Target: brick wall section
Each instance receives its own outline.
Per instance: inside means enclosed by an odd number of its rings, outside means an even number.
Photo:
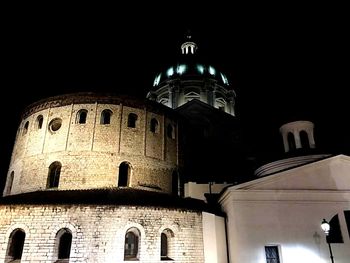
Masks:
[[[155,191],[171,193],[171,176],[173,171],[178,168],[177,133],[174,139],[167,137],[165,125],[172,123],[176,128],[177,122],[161,111],[153,112],[146,107],[134,107],[112,104],[100,104],[96,103],[71,104],[41,109],[25,116],[19,127],[8,173],[14,172],[14,179],[10,194],[15,194],[38,190],[46,188],[49,167],[52,162],[59,161],[62,165],[59,189],[86,189],[91,188],[117,186],[120,163],[125,161],[131,164],[130,186]],[[106,109],[112,110],[111,124],[100,125],[101,112]],[[76,124],[77,113],[82,109],[88,110],[86,124]],[[128,113],[136,113],[138,117],[136,128],[127,127]],[[50,131],[49,124],[54,118],[60,118],[62,122],[61,128],[54,132]],[[156,118],[159,123],[159,133],[155,134],[151,132],[149,126],[151,118]],[[39,115],[43,115],[43,123],[42,128],[38,130],[37,119]],[[23,134],[24,125],[29,120],[29,127],[27,133]],[[4,195],[7,193],[8,185],[5,185]]]
[[[98,127],[93,130],[95,131],[93,140],[92,151],[109,152],[119,152],[120,125],[120,111],[121,107],[114,105],[102,104],[98,104],[97,107],[96,120],[95,127]],[[100,120],[102,111],[106,109],[112,112],[110,124],[100,125]]]
[[[166,134],[164,134],[164,123],[163,116],[161,116],[157,114],[152,113],[148,113],[147,116],[146,140],[147,145],[146,150],[146,156],[162,160],[164,159],[164,139],[166,138]],[[153,119],[157,120],[159,124],[157,128],[157,131],[155,132],[150,131],[150,127],[151,121]]]
[[[67,138],[69,143],[70,131],[70,125],[71,117],[73,118],[76,116],[70,116],[73,114],[71,105],[57,108],[50,108],[48,117],[47,121],[47,125],[42,127],[45,131],[44,145],[41,145],[39,141],[32,141],[31,140],[32,144],[26,144],[19,146],[24,149],[31,148],[43,148],[43,153],[50,153],[54,152],[65,151],[67,147]],[[49,131],[48,127],[53,119],[58,118],[62,119],[62,124],[61,128],[53,133]],[[30,130],[27,135],[28,138],[30,138],[35,130]],[[35,119],[30,116],[27,119],[33,124],[35,121]]]
[[[145,111],[141,109],[137,109],[129,107],[123,107],[121,116],[122,118],[121,128],[122,126],[121,135],[120,152],[135,155],[144,155],[145,151],[145,143],[146,121],[146,116]],[[136,123],[136,127],[132,128],[127,126],[128,122],[128,116],[132,113],[138,116]]]
[[[67,140],[64,140],[65,143],[67,143],[67,148],[66,146],[67,151],[90,151],[92,147],[95,128],[96,113],[95,104],[80,104],[76,105],[73,105],[72,113],[67,115],[71,115],[69,130],[69,134]],[[86,123],[80,125],[77,121],[77,116],[80,110],[87,110],[88,112],[86,120]],[[52,148],[50,146],[49,150]]]
[[[126,231],[132,227],[138,228],[141,234],[139,262],[165,262],[160,260],[160,237],[163,229],[170,229],[175,235],[169,239],[173,262],[190,263],[199,263],[204,262],[203,250],[202,221],[202,214],[198,212],[172,209],[145,207],[78,205],[46,205],[42,206],[28,205],[0,205],[0,262],[4,262],[10,234],[13,230],[20,228],[24,230],[26,235],[21,263],[33,262],[42,263],[54,262],[56,253],[55,246],[55,237],[60,228],[69,228],[73,235],[70,262],[84,262],[89,263],[96,262],[124,262],[124,240]]]

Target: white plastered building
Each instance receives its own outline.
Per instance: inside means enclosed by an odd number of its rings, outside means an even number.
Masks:
[[[271,262],[294,263],[322,263],[331,262],[329,250],[325,234],[320,227],[323,218],[331,223],[331,228],[339,222],[339,228],[341,240],[337,240],[330,243],[335,263],[350,263],[350,156],[338,155],[320,160],[241,184],[229,187],[223,192],[219,201],[227,216],[227,226],[228,246],[230,262],[260,263]],[[270,253],[278,252],[278,259],[268,259]]]

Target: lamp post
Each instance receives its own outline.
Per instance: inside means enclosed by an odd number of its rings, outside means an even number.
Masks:
[[[331,246],[327,238],[329,234],[330,229],[330,225],[324,218],[323,221],[321,223],[321,227],[324,232],[326,235],[326,239],[329,249],[330,254],[331,262],[334,263],[334,262]]]

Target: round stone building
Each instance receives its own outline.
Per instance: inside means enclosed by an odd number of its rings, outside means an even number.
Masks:
[[[138,101],[133,99],[82,93],[49,98],[30,105],[25,111],[18,130],[10,165],[7,183],[5,187],[4,195],[8,195],[40,190],[51,190],[84,189],[114,187],[128,187],[170,193],[177,190],[178,144],[176,115],[167,108],[159,104],[148,101]]]
[[[179,188],[179,126],[177,114],[171,109],[153,101],[138,100],[126,97],[88,93],[78,93],[49,98],[30,105],[24,112],[18,129],[3,196],[0,200],[0,262],[37,262],[41,263],[60,262],[168,262],[196,263],[201,262],[227,262],[225,228],[225,220],[221,212],[215,211],[203,201],[178,196]]]

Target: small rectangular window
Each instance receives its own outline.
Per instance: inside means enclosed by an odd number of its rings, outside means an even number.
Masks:
[[[266,260],[267,263],[280,263],[279,253],[278,248],[278,246],[265,246],[265,250]]]

